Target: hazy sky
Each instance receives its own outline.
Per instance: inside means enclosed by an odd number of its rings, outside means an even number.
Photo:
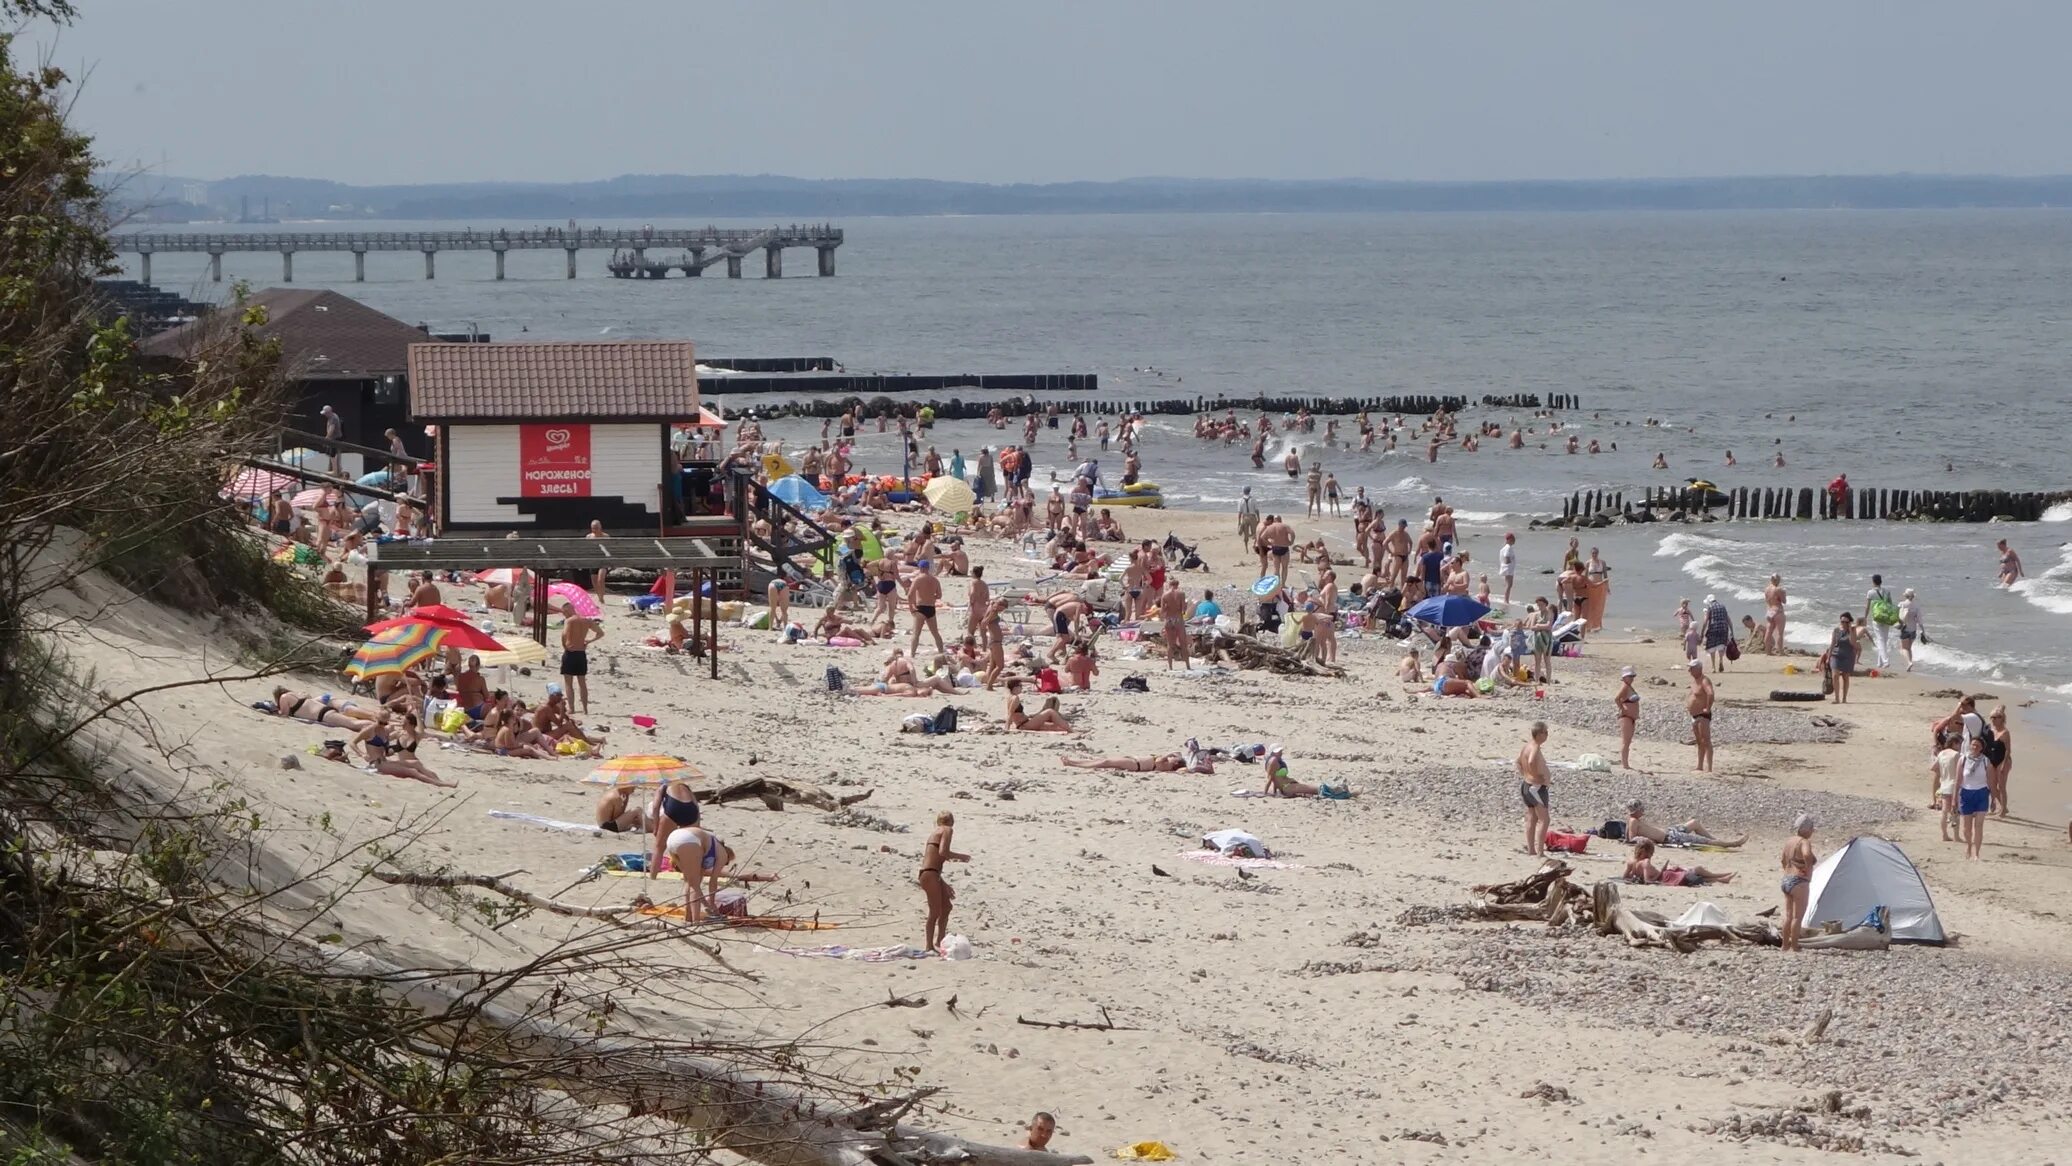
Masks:
[[[2072,173],[2072,5],[2059,0],[1735,0],[1324,2],[1072,0],[784,3],[779,0],[494,0],[80,0],[80,23],[55,35],[35,28],[24,47],[87,79],[77,113],[109,162],[205,179],[255,172],[373,183],[491,179],[574,180],[643,172],[1048,181],[1146,176],[1458,179],[1916,172]]]

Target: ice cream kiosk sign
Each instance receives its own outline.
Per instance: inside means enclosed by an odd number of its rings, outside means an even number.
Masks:
[[[591,427],[587,424],[525,424],[520,426],[520,452],[521,496],[530,498],[553,497],[590,497],[592,481],[591,450]]]

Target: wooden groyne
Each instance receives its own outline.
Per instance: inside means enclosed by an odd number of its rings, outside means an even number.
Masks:
[[[1837,493],[1814,487],[1738,487],[1728,490],[1681,487],[1645,487],[1630,506],[1625,491],[1576,491],[1564,504],[1560,520],[1535,521],[1534,526],[1602,527],[1624,522],[1770,520],[1837,520],[1942,521],[1947,522],[2038,521],[2049,508],[2072,500],[2072,491],[1941,491],[1850,487]]]
[[[833,372],[838,369],[834,358],[828,356],[709,358],[700,354],[697,363],[715,369],[746,373],[796,373]]]
[[[789,393],[818,399],[746,407],[742,412],[768,418],[792,416],[833,417],[854,410],[862,417],[912,415],[925,404],[944,420],[984,418],[995,407],[1015,417],[1055,407],[1063,415],[1292,414],[1304,410],[1317,415],[1349,415],[1364,412],[1418,417],[1465,409],[1471,402],[1458,396],[1358,397],[1273,396],[1031,401],[1014,400],[966,401],[959,399],[897,400],[885,394],[908,392],[942,392],[963,388],[1025,392],[1085,392],[1099,389],[1097,374],[978,375],[843,375],[829,376],[714,377],[703,381],[701,388],[707,398],[743,394]],[[1484,406],[1515,409],[1576,408],[1575,404],[1548,406],[1537,395],[1481,399]],[[707,361],[713,367],[729,367],[718,361]]]

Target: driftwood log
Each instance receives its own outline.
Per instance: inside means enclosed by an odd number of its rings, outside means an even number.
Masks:
[[[1283,675],[1343,678],[1346,674],[1341,666],[1323,664],[1309,658],[1306,653],[1299,653],[1246,636],[1236,635],[1215,627],[1194,632],[1190,652],[1197,658],[1214,663],[1229,662],[1245,670],[1267,670]],[[1155,641],[1161,640],[1159,632],[1146,626],[1143,638]]]
[[[838,796],[820,787],[799,785],[776,778],[757,777],[714,789],[693,790],[698,803],[716,805],[745,800],[759,800],[769,809],[780,812],[786,804],[802,804],[829,812],[867,800],[873,791]]]

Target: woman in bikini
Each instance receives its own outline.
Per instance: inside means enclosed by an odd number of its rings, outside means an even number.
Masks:
[[[735,859],[735,853],[714,834],[701,826],[694,825],[673,829],[666,840],[666,851],[675,869],[683,875],[685,890],[685,915],[688,923],[703,922],[707,914],[718,915],[717,891],[726,869]],[[651,863],[650,878],[655,873]]]
[[[1021,699],[1023,682],[1019,677],[1007,680],[1006,719],[1010,730],[1049,732],[1071,732],[1070,725],[1056,708],[1047,706],[1032,716],[1023,709]]]
[[[1079,769],[1110,769],[1128,772],[1176,772],[1187,768],[1182,754],[1176,752],[1162,755],[1143,757],[1126,756],[1098,758],[1059,757],[1062,765]]]
[[[1782,939],[1782,950],[1799,951],[1799,937],[1809,894],[1809,885],[1818,857],[1810,840],[1815,828],[1814,818],[1802,813],[1795,821],[1793,835],[1784,846],[1780,861],[1784,874],[1780,886],[1784,899]]]
[[[1637,726],[1640,697],[1635,688],[1636,671],[1631,665],[1622,669],[1620,686],[1615,696],[1615,708],[1619,718],[1621,743],[1620,764],[1622,768],[1630,769],[1630,750]]]
[[[377,720],[377,713],[346,702],[334,702],[330,694],[314,695],[277,687],[273,693],[274,715],[329,727],[358,731]]]
[[[1629,883],[1692,887],[1729,883],[1735,877],[1733,872],[1713,872],[1701,866],[1682,868],[1666,865],[1658,867],[1648,861],[1655,855],[1656,845],[1652,840],[1642,839],[1635,844],[1632,857],[1626,865],[1624,876]]]
[[[457,783],[442,780],[416,758],[415,716],[409,716],[404,728],[392,730],[386,717],[361,729],[349,744],[349,748],[359,751],[369,766],[382,775],[406,778],[442,788],[455,788]]]
[[[829,608],[815,625],[813,635],[824,642],[840,637],[854,638],[864,644],[873,643],[875,638],[870,631],[862,627],[846,623],[837,609]]]
[[[1291,778],[1283,747],[1273,744],[1262,758],[1262,763],[1266,776],[1265,792],[1270,796],[1283,797],[1318,797],[1320,792],[1317,786],[1295,781]]]
[[[970,855],[955,852],[952,847],[954,820],[953,813],[945,811],[938,814],[935,820],[935,829],[925,844],[923,862],[916,879],[924,892],[926,904],[926,919],[924,927],[924,947],[931,952],[936,951],[947,934],[947,924],[954,902],[954,891],[943,875],[944,864],[949,861],[970,862]]]

